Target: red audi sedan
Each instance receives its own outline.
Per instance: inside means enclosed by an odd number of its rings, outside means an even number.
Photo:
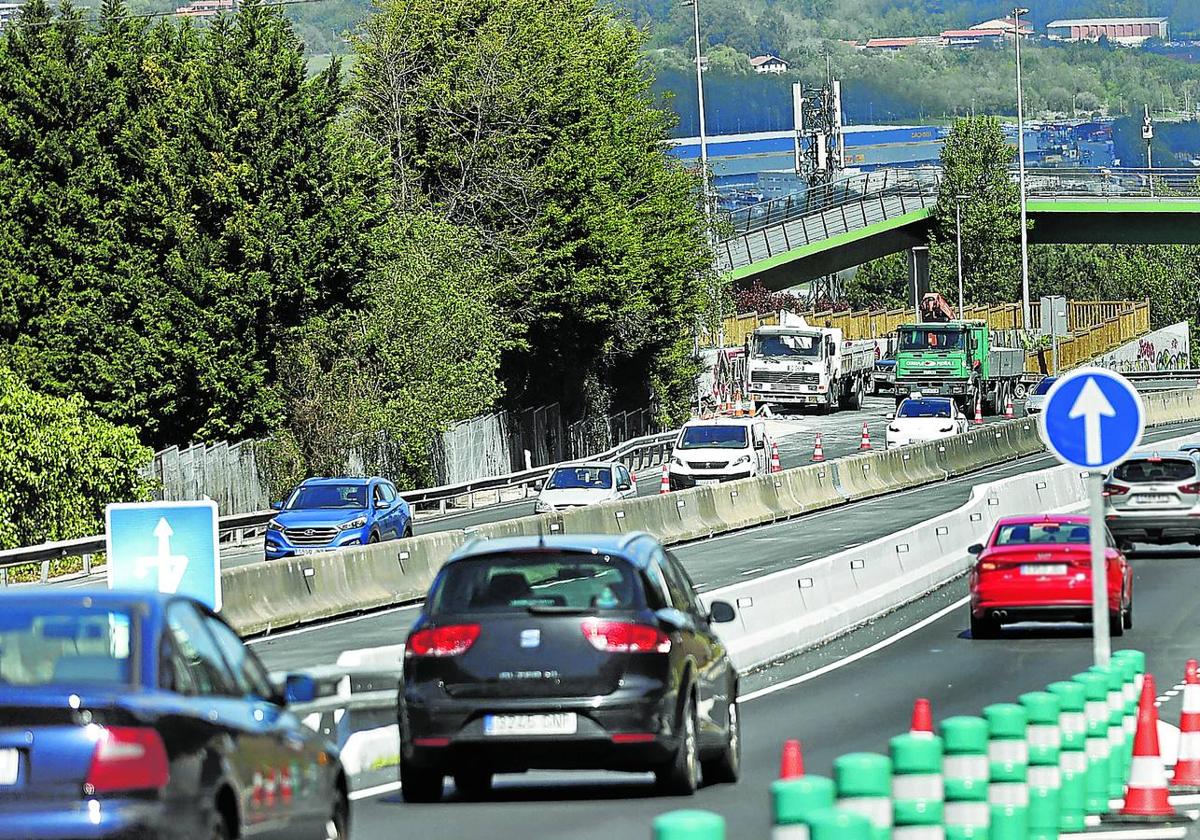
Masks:
[[[1087,516],[1045,515],[1000,518],[986,544],[970,546],[969,552],[979,556],[969,578],[971,606],[970,626],[973,639],[994,637],[1003,624],[1024,621],[1072,621],[1090,623],[1092,599],[1091,581],[1090,526]],[[1130,564],[1106,529],[1109,630],[1116,637],[1132,626],[1133,579]]]

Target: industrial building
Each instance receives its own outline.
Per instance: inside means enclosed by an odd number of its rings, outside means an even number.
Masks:
[[[1103,37],[1111,42],[1128,46],[1139,46],[1151,38],[1158,38],[1165,41],[1169,39],[1169,25],[1167,17],[1146,17],[1144,18],[1108,18],[1056,20],[1047,24],[1047,36],[1050,40],[1075,42],[1082,41],[1096,41]]]

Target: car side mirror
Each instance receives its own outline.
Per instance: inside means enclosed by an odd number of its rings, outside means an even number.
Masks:
[[[620,491],[627,491],[632,489],[632,484],[625,482],[619,484],[617,489]]]
[[[316,681],[311,675],[300,673],[294,673],[286,675],[283,695],[284,702],[288,705],[311,702],[316,699],[317,689]]]
[[[736,612],[733,606],[727,602],[719,600],[714,600],[709,607],[709,620],[713,623],[728,623],[733,622],[736,618]]]
[[[968,549],[968,553],[978,556],[982,553],[984,549],[983,545],[978,543],[971,545]]]
[[[378,510],[386,510],[391,508],[391,503],[385,500],[380,500],[375,503],[375,508]]]
[[[276,502],[271,502],[270,507],[272,510],[279,511],[283,510],[283,501],[274,501]]]

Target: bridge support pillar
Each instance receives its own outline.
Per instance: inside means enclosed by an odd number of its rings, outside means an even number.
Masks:
[[[917,246],[911,248],[908,253],[909,292],[911,301],[919,316],[920,302],[924,295],[930,291],[930,269],[929,248],[925,246]]]

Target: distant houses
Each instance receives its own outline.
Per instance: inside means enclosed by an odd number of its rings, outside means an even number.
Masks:
[[[1113,43],[1129,46],[1139,46],[1151,38],[1158,38],[1165,41],[1169,39],[1169,25],[1167,17],[1149,17],[1145,18],[1107,18],[1058,20],[1050,22],[1047,26],[1047,36],[1050,40],[1075,42],[1084,41],[1096,41],[1103,37]]]
[[[750,58],[750,63],[755,72],[761,74],[782,74],[787,72],[789,66],[787,62],[776,56],[768,54],[756,56]]]
[[[1000,46],[1018,35],[1025,40],[1036,35],[1032,25],[1022,20],[1018,29],[1016,20],[1009,17],[983,21],[963,30],[946,30],[935,36],[880,37],[861,42],[845,42],[862,51],[882,53],[893,53],[913,47],[934,48],[970,49]],[[1103,37],[1111,43],[1128,46],[1139,46],[1152,37],[1169,41],[1169,23],[1166,17],[1148,18],[1108,18],[1052,21],[1047,27],[1047,39],[1051,41],[1096,41]]]
[[[177,8],[174,14],[178,17],[198,18],[202,19],[214,17],[222,12],[232,11],[234,0],[195,0],[188,5]]]

